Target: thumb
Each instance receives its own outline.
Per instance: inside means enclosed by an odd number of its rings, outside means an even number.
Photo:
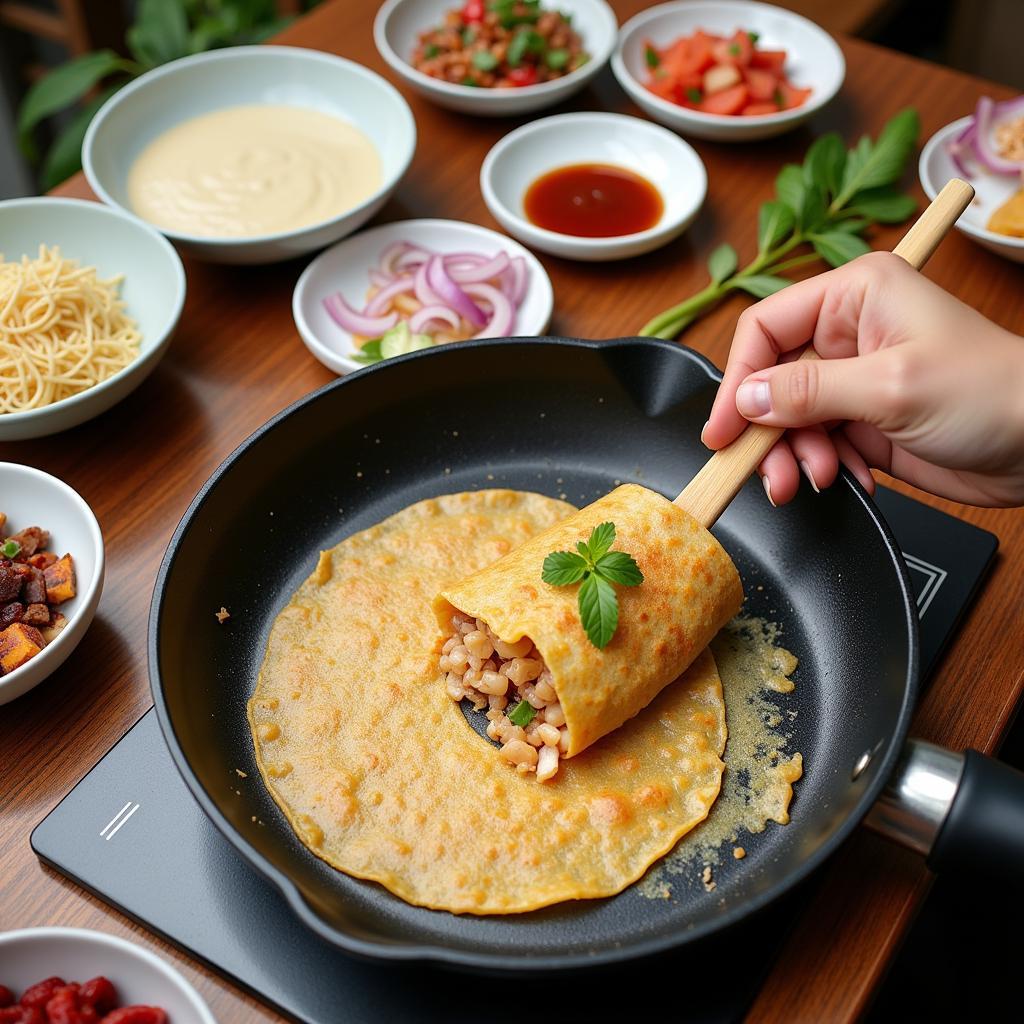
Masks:
[[[773,426],[788,427],[809,426],[833,420],[872,421],[872,406],[878,402],[880,368],[877,353],[841,359],[796,360],[755,372],[744,379],[736,391],[736,409],[746,419]]]

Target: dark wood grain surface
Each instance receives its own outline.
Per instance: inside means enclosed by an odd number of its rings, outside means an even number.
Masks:
[[[64,478],[90,502],[103,528],[108,554],[107,580],[97,619],[73,657],[42,686],[0,711],[0,928],[62,923],[130,935],[171,959],[196,984],[224,1024],[278,1020],[276,1015],[38,863],[29,848],[28,833],[151,705],[145,656],[146,617],[155,571],[171,532],[195,491],[225,456],[273,413],[333,378],[303,347],[291,321],[290,294],[302,262],[259,268],[230,268],[188,263],[188,300],[179,331],[163,363],[140,389],[108,414],[62,436],[0,447],[0,459],[31,464]],[[836,127],[849,138],[878,129],[889,115],[909,104],[921,111],[924,137],[973,108],[979,94],[1008,95],[1008,90],[856,41],[841,40],[849,66],[843,94],[808,126],[780,140],[737,146],[696,143],[711,179],[707,205],[685,237],[658,252],[629,262],[588,266],[542,256],[557,296],[552,332],[598,339],[633,334],[650,316],[706,283],[704,260],[715,244],[729,239],[745,258],[753,251],[756,214],[782,161],[798,158],[817,132]],[[930,885],[923,862],[861,830],[820,874],[814,899],[792,932],[750,1014],[756,1021],[851,1020],[864,1008]],[[919,706],[913,733],[954,748],[996,750],[1024,687],[1024,660],[1019,633],[1024,602],[1024,514],[968,508],[926,497],[928,501],[999,535],[1000,560]],[[477,184],[480,163],[488,148],[516,122],[476,120],[444,111],[410,95],[421,139],[413,167],[379,220],[440,215],[497,227],[485,209]],[[943,245],[928,267],[929,276],[1011,330],[1024,334],[1024,267],[1007,263],[955,235]],[[371,41],[372,3],[334,0],[291,28],[281,41],[332,51],[385,71]],[[741,299],[733,299],[687,333],[686,342],[723,364]],[[572,106],[637,112],[606,72]],[[58,190],[65,195],[89,196],[81,175]],[[874,246],[889,249],[899,236],[896,228],[877,232]],[[644,5],[637,0],[618,0],[620,22]]]

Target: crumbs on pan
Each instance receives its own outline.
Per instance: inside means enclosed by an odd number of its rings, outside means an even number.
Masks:
[[[715,885],[710,869],[721,862],[719,850],[725,842],[733,844],[732,857],[739,861],[747,856],[745,848],[737,843],[740,832],[761,833],[770,821],[787,824],[793,783],[802,776],[802,754],[787,749],[791,735],[779,729],[784,719],[776,702],[795,688],[790,677],[797,667],[797,657],[778,644],[779,626],[759,618],[737,616],[716,636],[711,645],[723,684],[728,732],[722,789],[706,820],[680,840],[675,849],[651,868],[636,888],[646,898],[671,898],[672,876],[689,875],[694,860],[704,866],[700,878],[709,893]],[[791,710],[787,715],[790,723],[796,714]]]
[[[231,615],[225,607],[223,606],[214,614],[219,624],[224,624],[224,622],[231,618]]]
[[[248,777],[247,773],[240,769],[236,768],[235,771],[238,776],[243,779]]]

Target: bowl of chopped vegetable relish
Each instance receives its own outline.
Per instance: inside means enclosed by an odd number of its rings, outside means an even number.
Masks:
[[[611,69],[626,92],[650,117],[681,134],[720,141],[745,141],[775,136],[800,125],[834,98],[845,77],[845,60],[835,40],[810,20],[781,8],[748,0],[682,0],[646,9],[622,26]]]
[[[439,105],[465,113],[489,116],[517,115],[549,107],[582,89],[608,61],[616,42],[617,20],[606,0],[387,0],[378,11],[374,26],[375,43],[383,58],[408,86]]]

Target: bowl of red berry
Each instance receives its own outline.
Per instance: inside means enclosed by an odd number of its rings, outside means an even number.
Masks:
[[[200,996],[176,970],[148,950],[113,935],[89,930],[52,927],[42,927],[0,933],[0,1024],[217,1024],[214,1017]]]

